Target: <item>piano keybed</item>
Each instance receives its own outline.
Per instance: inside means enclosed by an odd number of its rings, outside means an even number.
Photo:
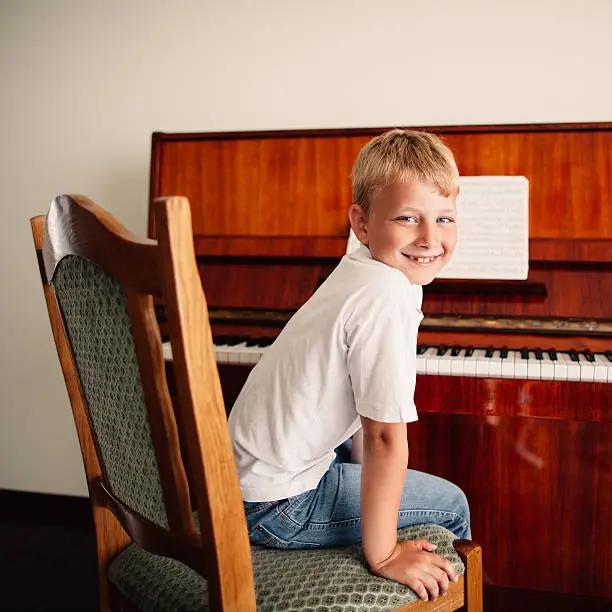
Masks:
[[[515,350],[490,346],[485,348],[470,346],[435,346],[420,344],[417,348],[417,375],[499,378],[527,380],[545,380],[612,383],[612,349],[601,353],[573,350],[561,352],[554,349],[529,349]],[[247,336],[225,335],[213,337],[215,356],[218,364],[253,365],[259,361],[274,339],[270,337],[251,338]],[[172,361],[172,351],[169,342],[164,342],[163,347],[165,361]]]

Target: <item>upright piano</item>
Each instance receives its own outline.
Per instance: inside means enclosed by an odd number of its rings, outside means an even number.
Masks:
[[[483,545],[485,578],[489,584],[612,598],[612,123],[598,124],[515,125],[418,128],[438,133],[454,151],[461,175],[523,175],[530,184],[530,269],[527,281],[474,281],[438,280],[425,288],[419,346],[416,403],[420,413],[419,423],[409,425],[410,467],[448,478],[463,488],[471,504],[473,538]],[[184,194],[191,202],[196,253],[209,308],[226,405],[230,408],[248,373],[296,309],[308,299],[344,255],[348,237],[347,208],[351,201],[350,169],[361,146],[385,129],[369,129],[180,134],[154,133],[152,143],[150,198]],[[163,330],[163,304],[158,315]]]

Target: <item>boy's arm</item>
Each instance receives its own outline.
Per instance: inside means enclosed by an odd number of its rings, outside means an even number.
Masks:
[[[361,485],[361,514],[363,551],[370,567],[375,567],[391,556],[397,541],[397,519],[407,465],[408,449],[406,423],[383,423],[361,416],[363,435],[362,478]]]
[[[361,489],[361,514],[363,550],[372,573],[401,582],[411,588],[424,600],[446,594],[449,580],[458,581],[458,575],[448,560],[432,553],[437,546],[423,540],[397,542],[397,519],[407,466],[408,450],[406,423],[383,423],[361,416],[364,443]]]

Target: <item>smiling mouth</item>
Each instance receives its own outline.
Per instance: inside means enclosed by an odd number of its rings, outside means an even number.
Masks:
[[[442,254],[434,256],[426,257],[420,257],[404,254],[403,255],[413,262],[423,265],[427,265],[436,262],[442,255]]]

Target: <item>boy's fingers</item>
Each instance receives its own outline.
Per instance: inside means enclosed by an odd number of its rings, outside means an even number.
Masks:
[[[448,591],[449,578],[446,572],[438,567],[434,566],[431,570],[433,576],[436,580],[438,584],[440,593],[442,595],[446,595]]]
[[[433,562],[434,560],[435,565],[445,572],[448,576],[454,582],[458,581],[458,576],[456,571],[450,562],[446,559],[438,555],[434,555]]]
[[[427,590],[423,584],[420,579],[413,579],[415,580],[410,580],[406,582],[407,586],[413,590],[421,600],[426,601],[428,600],[428,595]]]
[[[415,540],[414,542],[417,546],[423,550],[425,550],[431,552],[437,549],[437,545],[431,543],[423,539],[418,539],[420,540]]]
[[[431,596],[431,600],[435,600],[439,597],[440,589],[437,581],[433,575],[429,574],[422,577],[421,579],[427,590]]]

